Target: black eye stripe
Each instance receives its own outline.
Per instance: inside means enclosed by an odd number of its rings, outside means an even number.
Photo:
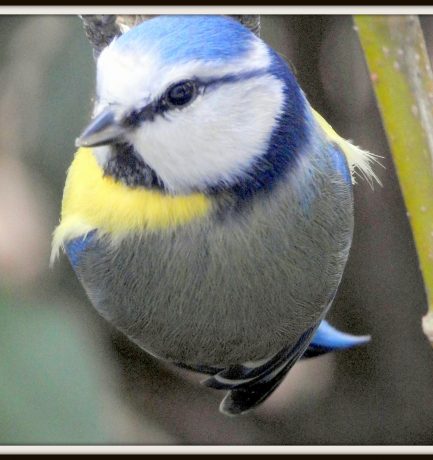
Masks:
[[[153,104],[149,104],[140,110],[135,110],[131,111],[128,115],[124,117],[122,121],[122,125],[126,127],[131,127],[138,126],[142,122],[147,121],[145,120],[153,121],[155,116],[155,112]]]
[[[145,121],[153,121],[156,115],[162,115],[171,109],[179,109],[193,101],[197,96],[203,86],[197,80],[184,80],[170,86],[160,98],[147,105],[141,109],[132,111],[123,118],[122,125],[126,127],[134,127]]]
[[[160,97],[143,108],[131,111],[121,122],[124,126],[133,128],[145,121],[153,121],[157,115],[163,115],[173,109],[181,109],[191,103],[198,95],[223,85],[250,79],[268,74],[268,69],[260,69],[236,74],[229,74],[222,77],[201,79],[195,78],[188,80],[183,80],[170,85]]]

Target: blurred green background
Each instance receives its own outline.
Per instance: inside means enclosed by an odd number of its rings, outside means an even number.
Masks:
[[[198,385],[199,377],[164,365],[137,349],[95,313],[64,257],[49,270],[50,238],[58,220],[63,184],[74,150],[74,140],[90,118],[96,68],[78,16],[0,16],[0,356],[0,444],[142,444],[146,445],[191,444],[339,445],[366,444],[433,444],[433,353],[421,331],[420,319],[426,310],[424,292],[408,223],[359,42],[350,16],[262,16],[262,37],[291,62],[297,77],[312,105],[323,114],[340,134],[382,157],[385,168],[377,168],[384,186],[373,191],[362,180],[355,190],[356,228],[350,258],[330,319],[336,326],[353,333],[370,333],[374,338],[367,347],[298,363],[275,394],[255,412],[239,418],[226,418],[217,411],[222,394]],[[433,19],[427,16],[421,18],[429,50],[433,49]]]

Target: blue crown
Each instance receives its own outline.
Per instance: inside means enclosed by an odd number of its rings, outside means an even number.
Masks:
[[[145,21],[120,37],[116,42],[114,46],[125,52],[133,50],[142,51],[154,48],[156,42],[158,46],[157,52],[166,63],[178,62],[184,62],[192,60],[226,60],[236,58],[246,54],[251,48],[251,44],[255,37],[253,33],[236,21],[224,16],[198,15],[188,15],[176,16],[161,16]]]

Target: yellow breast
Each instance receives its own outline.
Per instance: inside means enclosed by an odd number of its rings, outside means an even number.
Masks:
[[[185,224],[194,219],[205,216],[211,209],[211,200],[203,194],[195,193],[187,195],[171,196],[158,191],[129,187],[108,177],[104,177],[103,172],[92,153],[91,149],[81,148],[77,152],[68,172],[63,197],[60,225],[55,230],[53,241],[53,257],[65,241],[84,234],[94,229],[110,234],[115,238],[134,231],[153,231]]]

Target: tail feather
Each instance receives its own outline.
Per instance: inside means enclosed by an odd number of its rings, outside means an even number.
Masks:
[[[296,361],[285,364],[287,365],[284,368],[270,380],[262,382],[260,381],[253,385],[244,389],[238,389],[229,391],[220,404],[220,410],[223,414],[232,416],[245,413],[255,408],[267,399],[279,385]]]
[[[278,353],[272,358],[268,359],[268,365],[261,365],[262,371],[259,375],[252,379],[250,378],[243,382],[237,379],[230,388],[228,380],[224,389],[233,388],[227,394],[221,403],[220,407],[220,411],[227,415],[237,415],[245,413],[259,405],[270,396],[293,366],[303,354],[309,343],[316,329],[316,326],[307,330],[298,340],[295,345]],[[213,378],[218,382],[218,375]]]
[[[295,344],[283,349],[271,357],[259,361],[247,362],[224,368],[217,366],[189,365],[177,362],[173,363],[182,368],[209,375],[210,376],[200,383],[209,387],[220,390],[229,390],[220,405],[220,411],[225,414],[233,416],[245,413],[256,407],[267,399],[278,386],[297,361],[301,358],[308,358],[339,349],[351,348],[366,343],[370,340],[370,336],[356,336],[344,333],[331,326],[327,321],[323,320],[320,323],[310,328],[301,335]]]

